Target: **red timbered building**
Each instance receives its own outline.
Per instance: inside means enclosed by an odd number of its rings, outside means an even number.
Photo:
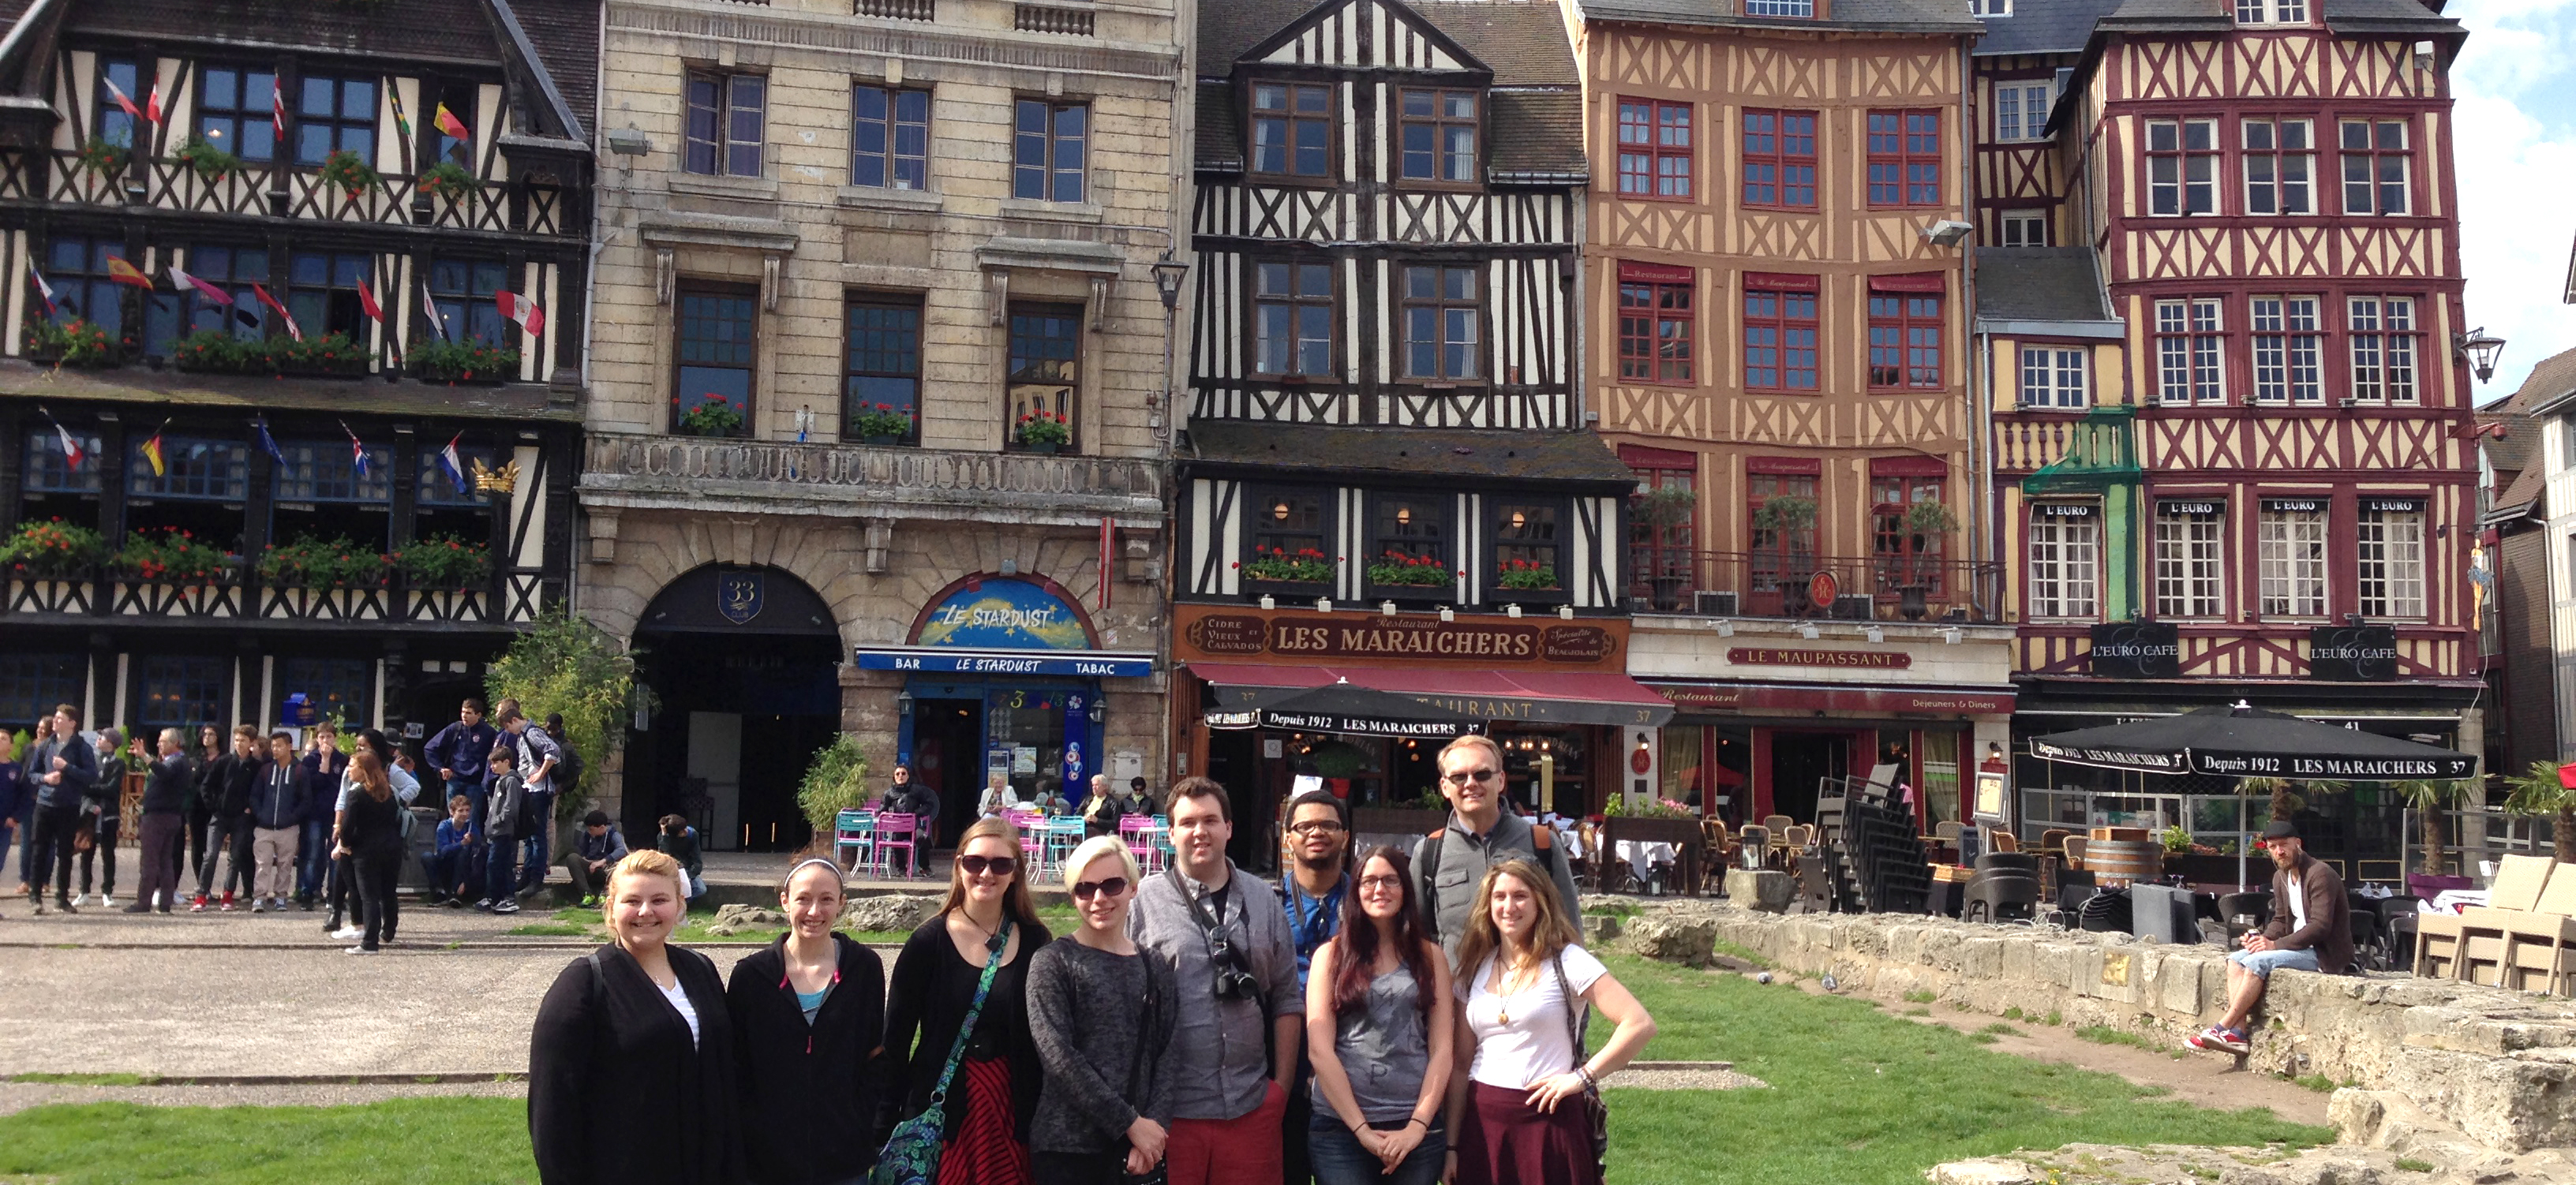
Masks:
[[[1996,512],[2020,628],[2016,737],[2236,701],[2479,751],[2477,652],[2467,573],[2476,517],[2470,367],[2464,351],[2447,71],[2463,35],[2458,23],[2409,0],[2133,0],[2096,19],[2047,122],[2068,187],[2056,228],[2092,258],[2074,262],[2029,248],[1980,253],[1981,326],[1995,414]],[[2207,842],[2237,842],[2267,821],[2261,801],[2241,816],[2179,795],[2231,788],[2023,761],[2017,766],[2021,827],[2129,821],[2190,826]],[[2307,792],[2299,823],[2351,875],[2391,875],[2398,852],[2395,796],[2367,784],[2344,792]],[[2007,293],[2013,270],[2056,276],[2055,296]]]
[[[1636,475],[1628,575],[1634,614],[1630,672],[1672,697],[1683,713],[1661,733],[1658,795],[1730,821],[1811,820],[1821,780],[1891,767],[1914,788],[1924,822],[1961,819],[1961,786],[2008,733],[2010,636],[1985,538],[1967,349],[1968,49],[1981,28],[1960,6],[1915,0],[1585,0],[1574,7],[1586,82],[1584,121],[1593,175],[1585,244],[1586,371],[1603,433]]]

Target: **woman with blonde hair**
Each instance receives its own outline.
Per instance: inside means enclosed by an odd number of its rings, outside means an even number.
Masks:
[[[781,882],[779,899],[790,929],[775,942],[736,963],[728,990],[743,1113],[757,1118],[743,1128],[748,1179],[756,1185],[842,1185],[863,1180],[877,1149],[868,1139],[875,1121],[882,1070],[884,972],[877,953],[835,931],[844,901],[843,873],[834,861],[816,856],[796,863]]]
[[[680,869],[668,854],[646,849],[628,854],[609,874],[604,915],[613,942],[566,966],[544,998],[532,1032],[528,1093],[530,1134],[542,1185],[730,1185],[745,1178],[737,1116],[733,1039],[722,978],[707,957],[667,944],[686,907]]]
[[[1049,1185],[1119,1185],[1130,1176],[1143,1176],[1162,1161],[1170,1118],[1169,1081],[1161,1066],[1178,1015],[1175,971],[1159,953],[1140,948],[1129,935],[1128,918],[1142,874],[1133,855],[1117,836],[1097,836],[1080,843],[1064,864],[1064,879],[1081,923],[1067,941],[1052,943],[1033,958],[1028,978],[1030,1022],[1046,1075],[1031,1134],[1034,1174]]]
[[[1032,957],[1050,938],[1029,894],[1018,829],[1003,817],[987,817],[966,829],[956,847],[950,890],[939,912],[913,932],[898,955],[890,979],[885,1040],[890,1082],[878,1123],[880,1139],[916,1117],[933,1118],[939,1128],[937,1185],[1018,1185],[1030,1181],[1027,1141],[1042,1082],[1041,1060],[1029,1034],[1026,1004],[1027,973]],[[940,1112],[926,1117],[936,1099]]]
[[[1456,993],[1461,1000],[1447,1110],[1452,1140],[1445,1179],[1455,1185],[1598,1185],[1602,1178],[1594,1141],[1599,1082],[1628,1064],[1655,1033],[1653,1019],[1599,961],[1579,945],[1580,933],[1541,869],[1513,859],[1493,866],[1484,877],[1460,947]],[[1602,1050],[1587,1060],[1580,1055],[1581,1008],[1588,1004],[1618,1026]]]

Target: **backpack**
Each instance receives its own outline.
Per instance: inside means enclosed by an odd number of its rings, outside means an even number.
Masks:
[[[578,793],[584,764],[576,749],[567,742],[557,741],[559,753],[556,769],[550,777],[558,791]]]

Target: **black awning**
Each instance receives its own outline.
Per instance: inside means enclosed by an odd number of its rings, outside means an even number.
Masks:
[[[1477,730],[1478,719],[1428,704],[1407,696],[1340,682],[1319,687],[1242,690],[1250,693],[1205,713],[1205,724],[1214,729],[1282,728],[1318,732],[1411,738],[1447,738]]]
[[[2177,716],[2079,730],[2032,738],[2030,753],[2044,759],[2132,772],[2357,781],[2456,780],[2474,777],[2478,760],[2470,754],[2326,724],[2248,706],[2241,701],[2232,707],[2213,706]]]

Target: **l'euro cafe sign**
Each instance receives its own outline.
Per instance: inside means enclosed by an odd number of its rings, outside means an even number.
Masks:
[[[1373,607],[1354,606],[1349,612],[1267,611],[1229,606],[1186,605],[1176,608],[1174,651],[1180,661],[1428,666],[1450,668],[1625,672],[1629,624],[1625,618],[1589,618],[1570,621],[1552,617],[1515,618],[1494,614],[1459,614],[1447,622],[1432,614],[1383,615]]]

